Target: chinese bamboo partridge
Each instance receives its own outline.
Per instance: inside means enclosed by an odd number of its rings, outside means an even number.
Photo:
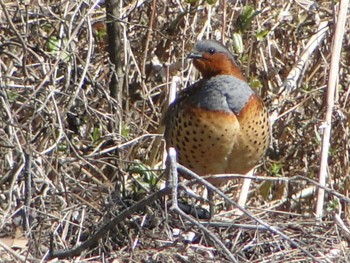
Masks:
[[[268,112],[262,100],[248,84],[234,60],[232,54],[222,45],[218,42],[210,40],[198,41],[188,57],[193,60],[193,64],[201,73],[203,78],[180,92],[177,98],[169,107],[163,119],[165,126],[165,138],[167,147],[174,147],[177,152],[178,162],[202,176],[228,173],[245,174],[251,170],[263,156],[270,142],[270,129]],[[209,181],[215,185],[220,185],[226,182],[216,179]]]

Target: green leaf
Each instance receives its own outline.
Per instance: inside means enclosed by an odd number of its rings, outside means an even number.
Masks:
[[[339,203],[338,199],[333,199],[335,200],[332,200],[327,203],[327,208],[325,209],[329,212],[332,212],[340,210],[339,209]]]
[[[101,136],[101,133],[100,128],[96,127],[94,127],[92,134],[92,142],[95,143],[99,140],[100,140]]]
[[[150,167],[140,162],[135,162],[128,167],[127,172],[140,175],[140,179],[137,179],[137,183],[141,186],[146,189],[149,189],[155,186],[158,182],[158,178],[157,174],[152,171]]]
[[[283,164],[276,163],[272,163],[271,169],[271,173],[275,176],[281,176],[281,171],[283,167]]]
[[[130,134],[130,129],[128,125],[126,124],[122,124],[121,131],[121,135],[126,138],[129,138]]]
[[[242,54],[244,49],[243,44],[243,42],[241,34],[237,33],[234,33],[233,36],[233,45],[236,52],[236,53],[241,54]]]
[[[252,77],[250,81],[250,85],[253,89],[257,90],[261,89],[263,85],[262,84],[260,80],[258,78],[254,77],[253,78]]]
[[[57,53],[59,50],[59,41],[57,37],[55,36],[51,36],[50,38],[49,36],[47,47],[48,51],[51,52]]]
[[[242,14],[238,17],[237,22],[236,24],[238,29],[240,32],[244,32],[246,30],[251,27],[251,24],[253,20],[259,13],[258,11],[254,10],[253,6],[248,5],[243,8]]]
[[[58,144],[57,149],[59,151],[66,151],[68,148],[69,147],[65,144]]]
[[[105,28],[103,29],[99,29],[97,32],[97,36],[99,39],[103,39],[107,34],[107,30]]]
[[[51,52],[56,55],[58,55],[61,49],[61,45],[65,45],[68,41],[67,39],[60,40],[59,38],[55,36],[52,36],[48,38],[47,48],[49,52]],[[66,51],[61,55],[61,59],[66,62],[68,62],[70,58],[71,54]]]
[[[210,5],[212,5],[216,3],[218,1],[216,0],[206,0],[206,2]]]
[[[17,100],[19,96],[20,95],[16,92],[9,90],[6,92],[8,97],[9,101],[13,102],[17,101]]]
[[[258,41],[262,41],[265,40],[265,39],[269,32],[270,31],[265,29],[260,31],[256,34],[256,36]]]

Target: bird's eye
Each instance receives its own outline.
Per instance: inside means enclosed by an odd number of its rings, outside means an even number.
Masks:
[[[208,52],[210,53],[208,54],[213,54],[217,51],[213,48],[209,48]]]

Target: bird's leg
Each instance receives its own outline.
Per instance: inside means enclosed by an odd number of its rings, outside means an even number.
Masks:
[[[250,185],[251,183],[251,179],[247,178],[246,177],[243,181],[239,195],[237,204],[244,208],[248,197]],[[253,169],[246,174],[248,176],[253,176],[254,174],[254,169]]]

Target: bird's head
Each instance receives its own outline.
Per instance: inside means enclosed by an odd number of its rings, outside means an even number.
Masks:
[[[220,43],[216,41],[210,40],[203,40],[197,42],[191,52],[187,57],[193,60],[194,65],[202,74],[204,78],[210,78],[219,75],[231,75],[242,80],[246,81],[245,78],[236,63],[232,55],[227,48]]]

